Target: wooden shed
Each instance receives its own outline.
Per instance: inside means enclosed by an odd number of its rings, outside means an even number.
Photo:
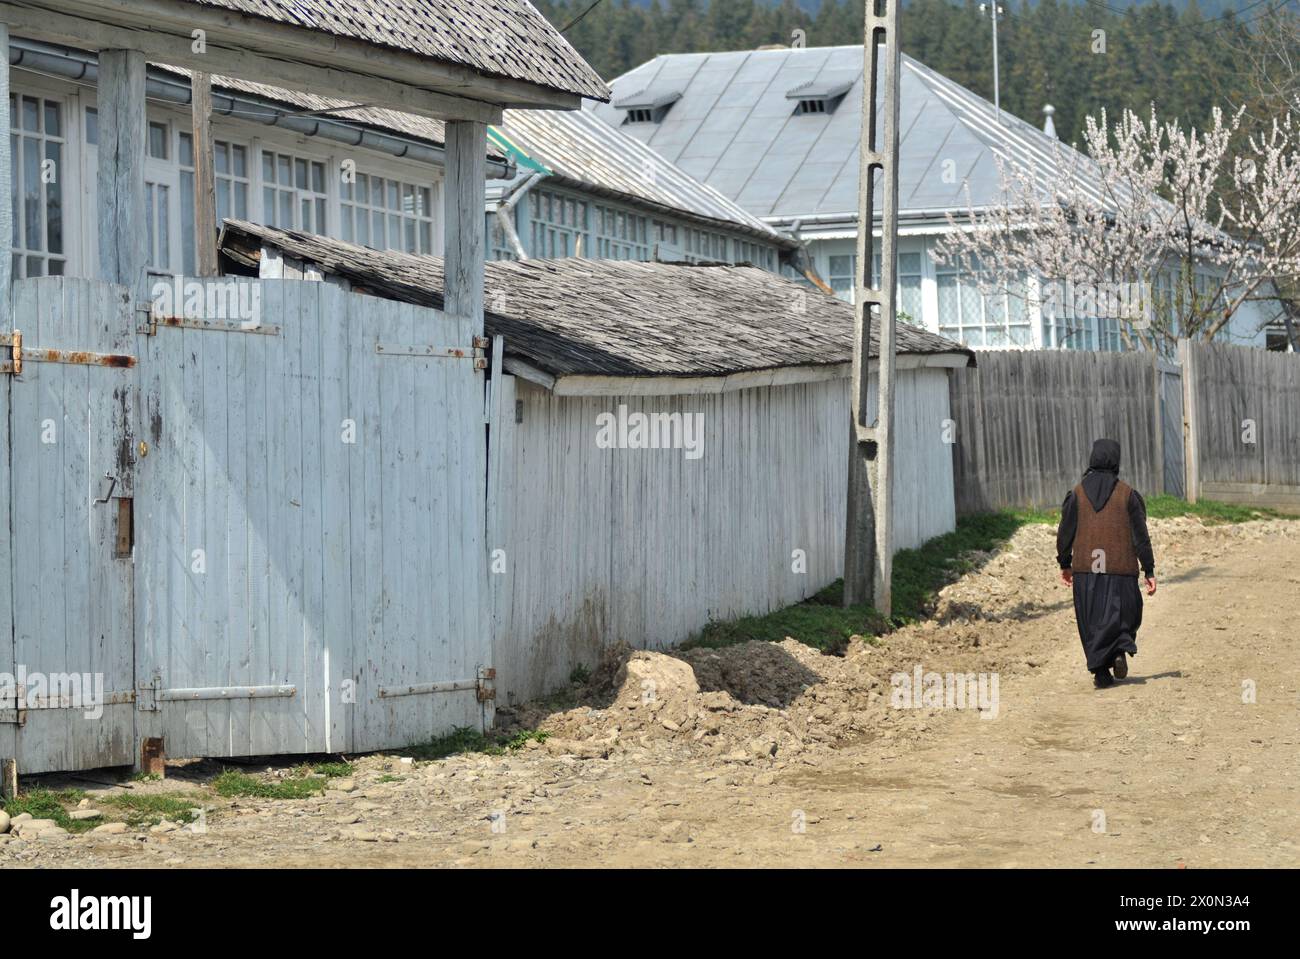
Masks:
[[[492,402],[505,411],[489,449],[487,560],[494,607],[494,658],[499,696],[516,702],[562,685],[575,665],[592,665],[608,643],[656,649],[681,642],[712,620],[767,612],[806,598],[841,576],[844,544],[852,309],[847,304],[757,268],[569,259],[488,263],[485,285],[486,329],[505,350],[494,359]],[[899,327],[896,524],[898,549],[914,546],[955,527],[948,373],[973,362],[971,352],[935,334],[905,325]],[[441,302],[442,266],[437,258],[384,253],[312,236],[228,221],[221,242],[227,268],[271,276],[315,277],[385,297],[431,306]]]

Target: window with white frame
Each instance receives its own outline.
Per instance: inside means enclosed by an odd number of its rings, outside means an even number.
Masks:
[[[249,160],[249,149],[246,145],[225,140],[214,140],[213,171],[218,227],[226,218],[249,219],[252,182]],[[194,187],[195,171],[193,137],[189,132],[181,132],[178,137],[177,157],[179,169],[180,208],[183,255],[183,271],[187,276],[196,274]]]
[[[936,266],[939,332],[970,346],[1004,347],[1033,345],[1023,280],[1018,281],[1011,291],[998,291],[982,294],[979,288],[977,276],[979,264],[973,264],[975,270],[967,270],[964,264],[952,262]]]
[[[64,274],[66,265],[63,192],[64,162],[67,141],[64,126],[64,104],[58,100],[25,94],[10,94],[12,168],[11,189],[13,258],[12,269],[14,278]]]
[[[431,188],[380,176],[357,173],[354,180],[345,177],[341,185],[340,206],[340,236],[343,240],[378,249],[393,249],[415,254],[429,254],[433,252],[433,208]]]
[[[263,149],[261,167],[263,203],[262,218],[265,225],[328,236],[326,171],[324,162]]]

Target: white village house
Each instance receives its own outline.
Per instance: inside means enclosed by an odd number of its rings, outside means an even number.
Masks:
[[[856,265],[857,201],[864,54],[859,46],[662,55],[611,81],[614,94],[609,103],[588,102],[588,111],[642,141],[690,175],[708,184],[769,224],[808,244],[817,273],[842,297],[851,298]],[[905,54],[901,57],[900,112],[898,305],[904,319],[974,347],[1059,348],[1117,350],[1123,348],[1118,320],[1062,310],[1046,318],[1035,299],[1002,294],[982,295],[974,276],[960,264],[938,264],[931,255],[937,239],[952,229],[947,219],[998,203],[1002,187],[998,164],[1051,167],[1057,149],[1071,150],[1052,135],[1003,111],[1000,122],[992,104]],[[1240,345],[1265,346],[1267,325],[1279,315],[1261,303],[1248,303],[1238,311],[1220,339]],[[1196,281],[1208,286],[1210,266]]]

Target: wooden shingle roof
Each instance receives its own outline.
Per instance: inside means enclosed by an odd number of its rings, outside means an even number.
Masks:
[[[653,262],[571,259],[487,262],[485,280],[486,328],[489,334],[505,336],[507,356],[519,357],[551,376],[711,377],[791,367],[836,366],[850,362],[854,310],[847,303],[771,272],[747,266],[696,266]],[[249,267],[257,264],[264,246],[297,260],[317,266],[324,274],[349,280],[354,290],[436,308],[444,306],[442,258],[371,249],[323,237],[227,219],[222,232],[221,249],[229,261]],[[963,346],[921,328],[898,325],[898,354],[973,354]]]
[[[603,100],[609,95],[604,82],[548,21],[526,0],[187,0],[197,5],[227,10],[325,34],[470,67],[485,74],[527,82],[558,91]]]

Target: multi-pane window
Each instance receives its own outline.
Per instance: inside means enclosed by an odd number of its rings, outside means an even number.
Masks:
[[[433,213],[431,188],[402,182],[396,179],[357,173],[354,182],[345,177],[341,185],[341,239],[377,249],[393,249],[415,254],[433,253]]]
[[[751,264],[758,267],[770,270],[774,268],[774,256],[772,250],[757,243],[736,239],[734,243],[735,252],[733,262]]]
[[[598,205],[595,209],[598,259],[648,260],[650,256],[647,217]]]
[[[854,302],[856,255],[833,255],[829,257],[829,268],[827,281],[837,297],[848,302]]]
[[[727,249],[728,245],[727,238],[720,234],[694,229],[686,229],[686,236],[687,252],[696,259],[720,262],[726,262],[728,258]]]
[[[653,224],[653,233],[656,244],[663,244],[676,247],[678,244],[678,227],[674,224],[667,223],[656,219]]]
[[[486,216],[486,234],[488,239],[489,255],[492,260],[517,260],[518,256],[498,217],[493,213]],[[512,220],[512,225],[515,225],[513,209],[508,215]]]
[[[898,267],[897,306],[900,319],[913,325],[923,326],[921,285],[923,267],[921,254],[917,252],[899,253],[897,260]],[[856,254],[830,256],[828,282],[837,297],[852,303],[854,297],[854,284],[856,264]],[[873,258],[872,284],[879,287],[881,264],[881,258],[876,254]]]
[[[576,254],[578,239],[588,231],[588,202],[549,191],[534,190],[529,193],[532,249],[531,255],[543,258],[569,257]]]
[[[62,185],[64,174],[63,164],[66,146],[62,104],[55,100],[25,95],[10,95],[12,169],[11,186],[13,260],[12,269],[14,278],[63,274],[66,266]]]
[[[324,235],[328,235],[326,214],[327,202],[325,167],[323,162],[301,158],[269,150],[262,150],[263,220],[266,225]]]
[[[1032,337],[1022,280],[1010,291],[994,291],[987,294],[981,293],[976,274],[965,269],[962,264],[950,263],[936,267],[936,281],[938,298],[939,332],[970,346],[1006,347],[1032,345]]]
[[[226,218],[249,220],[249,197],[252,189],[247,146],[222,140],[215,140],[213,162],[217,222],[218,228]],[[196,271],[196,257],[194,241],[194,150],[192,134],[181,132],[178,138],[179,183],[183,244],[183,273],[193,275]]]
[[[1090,309],[1080,309],[1076,301],[1075,291],[1071,284],[1062,284],[1056,296],[1045,296],[1041,308],[1041,318],[1043,333],[1043,346],[1047,348],[1076,350],[1093,350],[1097,328],[1097,320]]]

